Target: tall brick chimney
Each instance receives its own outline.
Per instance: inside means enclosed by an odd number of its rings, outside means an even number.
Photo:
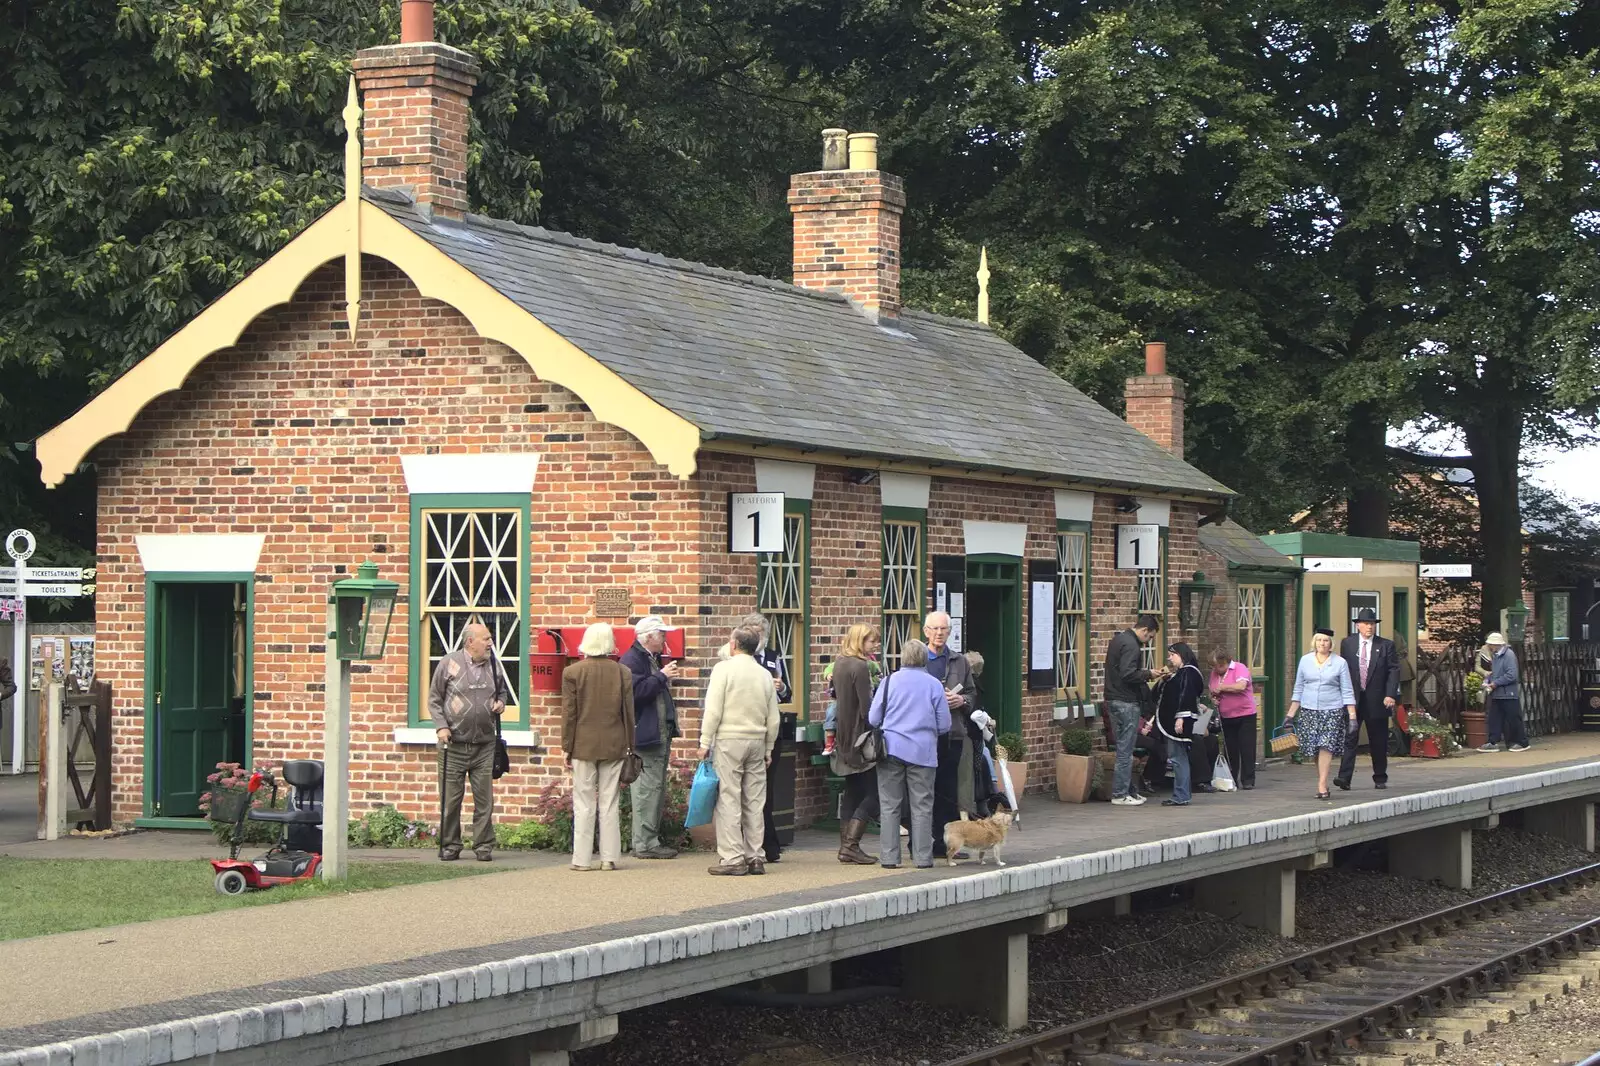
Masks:
[[[1128,378],[1125,387],[1126,421],[1178,457],[1184,455],[1184,423],[1185,391],[1183,382],[1167,373],[1165,342],[1148,342],[1145,346],[1145,374]]]
[[[362,182],[373,188],[407,187],[420,207],[443,217],[460,218],[468,208],[466,181],[470,99],[481,69],[470,53],[433,41],[433,3],[429,0],[402,0],[402,40],[400,44],[374,47],[357,52],[352,65],[362,97]]]
[[[823,170],[792,175],[788,199],[794,218],[793,284],[810,290],[843,292],[873,319],[898,319],[901,308],[901,219],[906,201],[902,178],[877,169],[877,134],[866,133],[850,134],[840,129],[823,130],[824,149]]]

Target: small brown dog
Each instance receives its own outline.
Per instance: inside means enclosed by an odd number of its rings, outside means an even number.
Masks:
[[[964,847],[976,851],[979,865],[985,865],[985,853],[992,854],[998,866],[1006,865],[999,855],[1013,820],[1013,813],[1009,810],[1002,808],[989,818],[980,820],[960,820],[949,822],[944,829],[944,840],[947,851],[947,865],[957,866],[956,853]]]

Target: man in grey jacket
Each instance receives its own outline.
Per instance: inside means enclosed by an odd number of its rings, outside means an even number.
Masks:
[[[1520,704],[1520,678],[1517,658],[1501,633],[1489,633],[1486,643],[1493,652],[1489,676],[1485,682],[1487,743],[1478,750],[1486,752],[1498,752],[1502,733],[1512,752],[1526,751],[1529,747],[1524,718]]]
[[[1105,695],[1116,741],[1112,803],[1118,805],[1140,805],[1146,801],[1134,786],[1132,778],[1132,761],[1141,718],[1141,708],[1149,693],[1147,684],[1154,675],[1142,665],[1142,648],[1159,631],[1159,620],[1153,615],[1140,615],[1134,626],[1115,635],[1108,646],[1105,670]]]
[[[444,656],[435,672],[429,692],[429,711],[437,731],[443,788],[439,859],[449,862],[459,858],[462,846],[461,811],[466,782],[470,778],[474,801],[473,846],[478,861],[491,862],[495,841],[493,826],[492,774],[497,735],[496,722],[509,701],[509,686],[491,650],[492,636],[486,626],[473,622],[464,629],[462,647]]]

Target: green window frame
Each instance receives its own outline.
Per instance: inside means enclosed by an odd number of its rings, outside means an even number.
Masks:
[[[1142,568],[1137,571],[1136,602],[1136,615],[1153,614],[1161,621],[1164,633],[1168,630],[1167,603],[1167,572],[1168,528],[1162,526],[1159,535],[1159,566],[1152,568]],[[1148,670],[1155,670],[1159,662],[1165,662],[1165,655],[1158,650],[1158,646],[1164,647],[1171,639],[1164,641],[1158,638],[1147,643],[1141,650],[1141,659],[1143,667]]]
[[[786,500],[784,520],[784,551],[775,553],[762,553],[757,556],[757,609],[767,618],[770,627],[769,647],[779,655],[781,675],[791,689],[791,707],[802,721],[809,721],[810,670],[809,665],[811,500]]]
[[[1238,588],[1238,660],[1250,669],[1253,677],[1264,675],[1266,668],[1266,588],[1264,584],[1240,584]]]
[[[476,619],[489,625],[494,636],[494,648],[513,694],[502,721],[509,728],[528,728],[530,681],[526,667],[530,648],[529,616],[530,496],[511,494],[415,494],[410,497],[410,578],[409,582],[408,719],[412,726],[431,725],[427,696],[438,660],[458,646],[463,626]]]
[[[1332,629],[1331,616],[1331,587],[1327,585],[1313,585],[1311,603],[1313,632],[1320,628]],[[1309,649],[1309,640],[1306,648],[1299,649],[1303,652]]]
[[[898,669],[902,644],[909,639],[921,639],[921,625],[925,616],[926,526],[926,511],[920,508],[882,507],[882,574],[880,603],[882,640],[881,659],[886,672]]]
[[[1056,699],[1085,698],[1088,692],[1090,651],[1089,646],[1091,595],[1092,522],[1058,519],[1056,545],[1056,695]]]

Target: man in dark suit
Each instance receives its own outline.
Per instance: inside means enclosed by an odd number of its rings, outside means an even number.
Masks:
[[[1392,641],[1375,635],[1377,617],[1370,608],[1362,608],[1356,619],[1357,633],[1345,638],[1341,645],[1341,653],[1347,664],[1356,698],[1358,715],[1356,729],[1362,722],[1366,724],[1375,789],[1387,789],[1388,722],[1400,694],[1400,656]],[[1357,759],[1356,742],[1358,732],[1351,732],[1334,784],[1342,790],[1350,790]]]

